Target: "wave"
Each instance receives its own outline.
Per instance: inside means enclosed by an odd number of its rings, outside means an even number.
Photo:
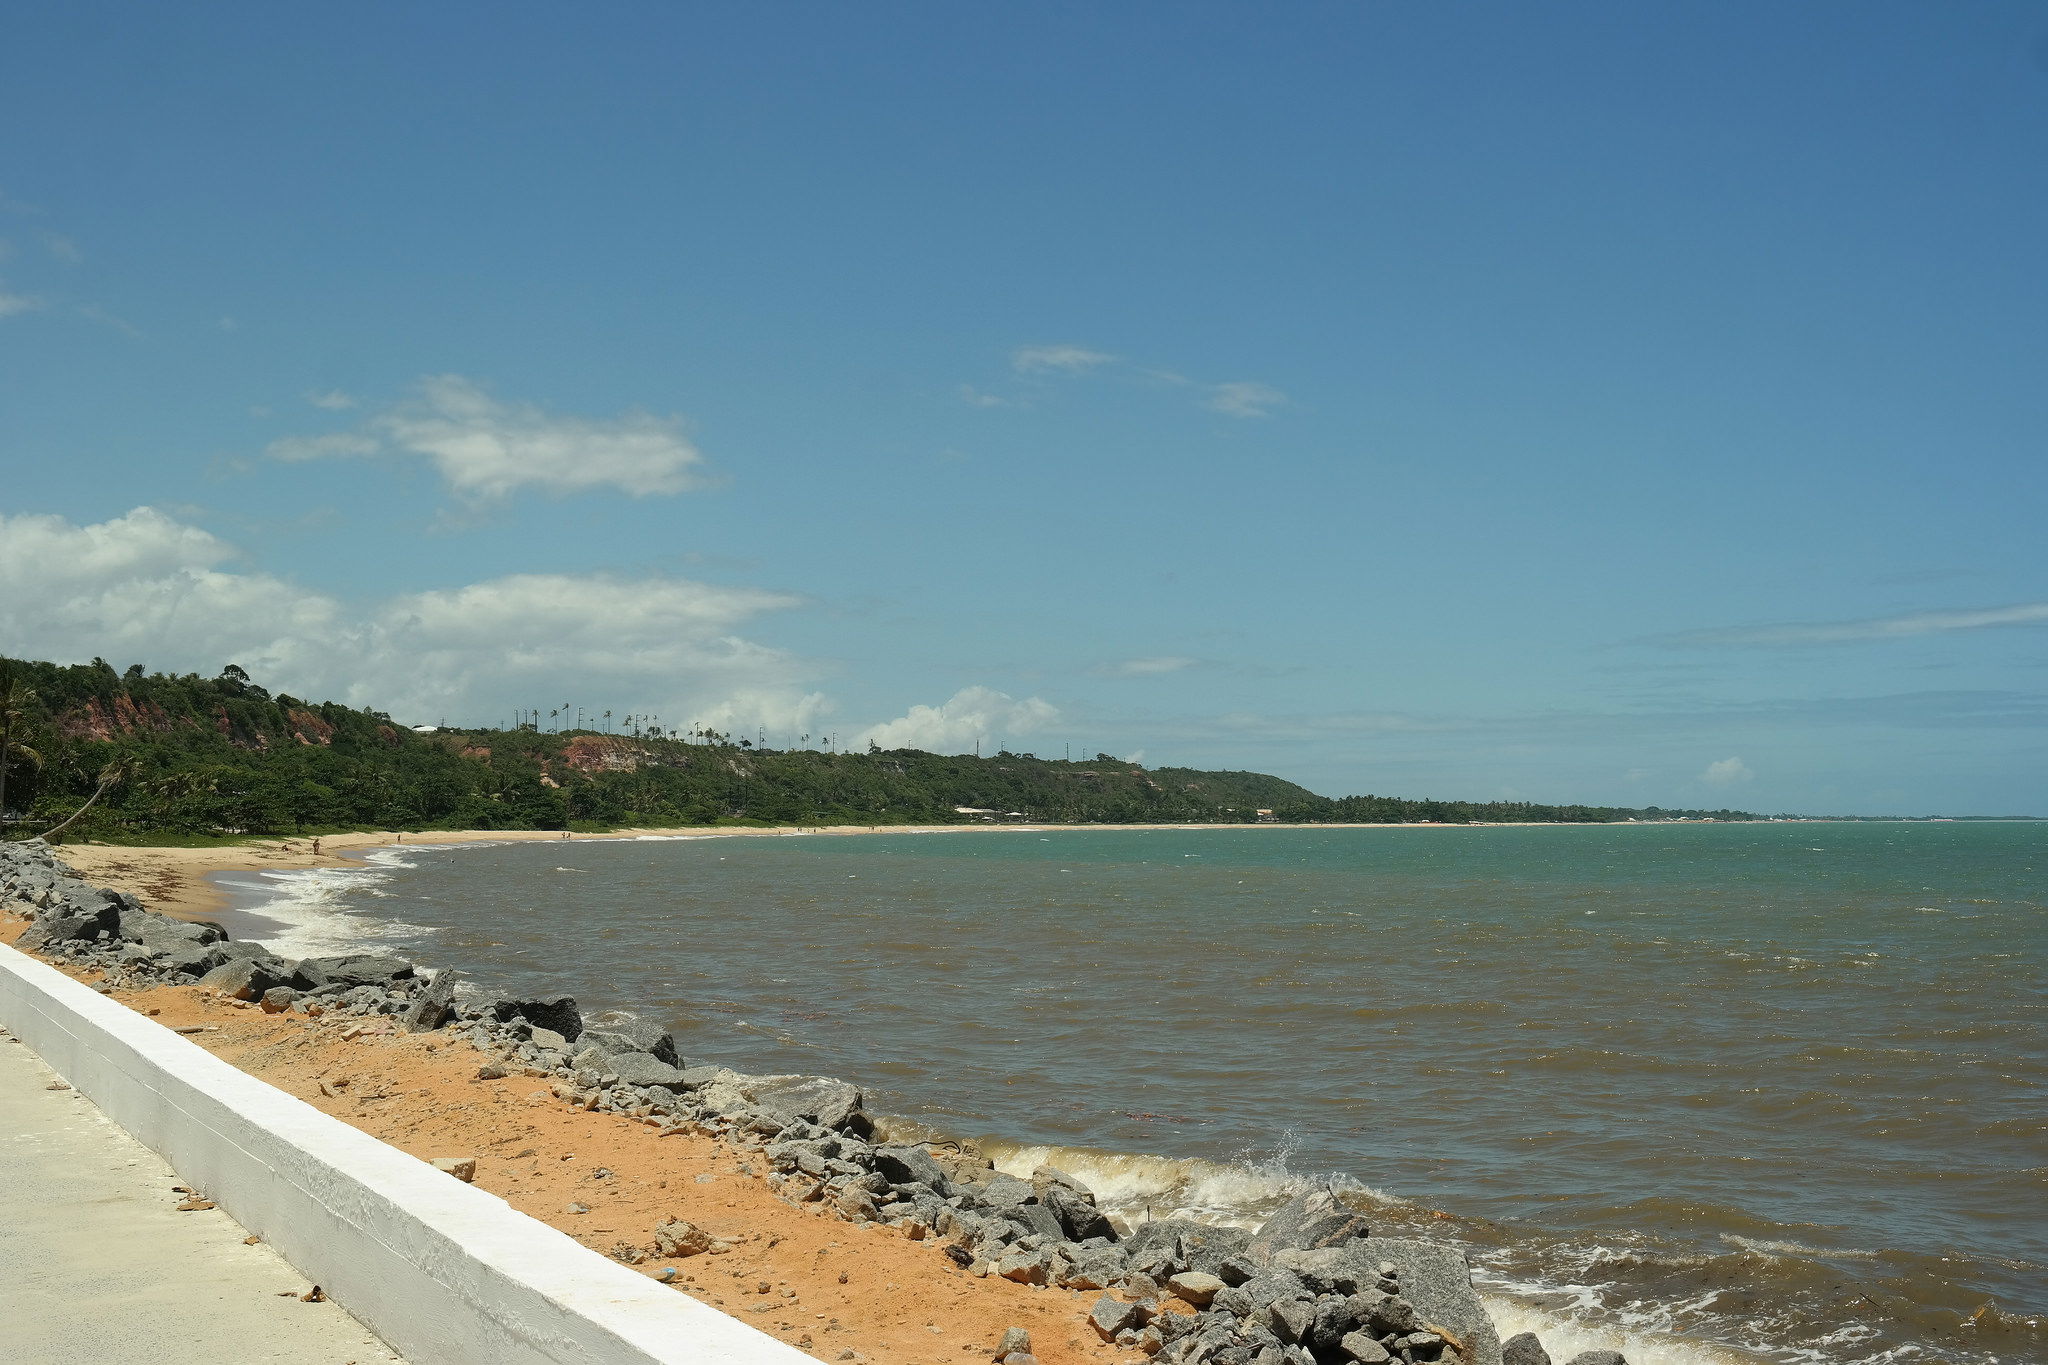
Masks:
[[[380,856],[381,851],[366,858],[374,867],[300,869],[221,877],[218,884],[239,896],[236,910],[251,917],[255,924],[242,936],[288,958],[344,954],[389,946],[396,941],[416,942],[438,931],[388,916],[359,913],[348,904],[352,897],[390,898],[380,887],[391,879],[387,870],[416,867],[396,855]]]

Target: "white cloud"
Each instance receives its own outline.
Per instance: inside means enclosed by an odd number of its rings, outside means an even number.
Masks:
[[[85,255],[76,243],[69,238],[57,233],[46,233],[43,240],[46,248],[52,257],[65,264],[77,264],[83,261]]]
[[[1287,403],[1288,397],[1275,387],[1256,381],[1235,381],[1214,385],[1204,405],[1211,410],[1242,418],[1257,418],[1269,416],[1272,410]]]
[[[0,318],[36,310],[44,306],[42,301],[32,296],[12,293],[0,288]]]
[[[384,448],[373,438],[356,432],[341,432],[321,436],[287,437],[270,443],[265,452],[273,458],[293,462],[333,457],[367,456],[379,453]]]
[[[971,385],[961,384],[958,391],[961,400],[971,406],[987,408],[1013,406],[1011,400],[978,389]]]
[[[608,421],[552,414],[534,405],[500,401],[474,381],[453,374],[422,379],[411,398],[373,417],[358,431],[330,436],[289,438],[273,443],[268,453],[285,460],[390,452],[427,458],[456,493],[477,500],[498,500],[525,486],[562,494],[609,487],[637,496],[678,493],[701,485],[703,456],[683,433],[681,419],[634,411]]]
[[[2048,602],[1999,607],[1944,609],[1841,622],[1787,623],[1763,626],[1692,631],[1661,637],[1656,643],[1687,645],[1761,646],[1826,644],[1909,638],[1956,631],[2048,625]]]
[[[1125,660],[1109,666],[1106,671],[1113,676],[1129,677],[1152,676],[1180,671],[1196,665],[1199,661],[1193,658],[1182,656],[1158,656]]]
[[[9,654],[74,662],[98,656],[170,671],[211,673],[237,662],[274,690],[380,709],[408,719],[507,720],[515,707],[577,704],[659,712],[668,724],[709,717],[732,729],[815,714],[825,703],[800,685],[812,671],[805,661],[736,633],[747,621],[799,604],[787,594],[668,578],[520,574],[356,605],[265,573],[226,568],[238,555],[233,545],[150,507],[84,527],[55,516],[0,516],[0,638]]]
[[[337,389],[309,392],[306,396],[306,401],[315,407],[327,410],[346,410],[358,406],[358,399],[344,391]]]
[[[884,749],[914,748],[940,753],[968,752],[979,742],[991,749],[1042,730],[1059,719],[1058,708],[1038,697],[1019,700],[985,686],[965,687],[939,706],[915,705],[902,717],[871,727],[854,738],[856,748],[872,743]]]
[[[1012,354],[1012,369],[1021,374],[1078,374],[1115,361],[1118,357],[1076,345],[1065,344],[1018,347]]]
[[[1724,787],[1746,782],[1754,779],[1754,773],[1740,757],[1730,757],[1709,763],[1698,779],[1711,786]]]

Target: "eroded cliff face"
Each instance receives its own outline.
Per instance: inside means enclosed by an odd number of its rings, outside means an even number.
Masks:
[[[689,759],[681,754],[658,753],[627,737],[583,735],[572,739],[564,746],[560,761],[569,769],[585,773],[608,771],[631,772],[645,766],[688,767]]]
[[[60,735],[68,739],[104,743],[140,733],[166,733],[202,721],[174,719],[154,702],[139,702],[125,692],[116,694],[110,699],[93,697],[57,716],[52,723]],[[287,738],[307,746],[331,744],[335,727],[310,710],[292,707],[285,712]],[[272,737],[262,733],[239,733],[225,707],[215,711],[211,723],[216,732],[237,746],[262,750],[270,748]],[[394,731],[388,738],[396,742]]]
[[[159,707],[152,703],[137,704],[127,693],[119,693],[109,702],[99,698],[92,698],[55,719],[54,724],[59,733],[69,739],[105,742],[126,735],[144,732],[167,732],[177,727],[176,723]]]

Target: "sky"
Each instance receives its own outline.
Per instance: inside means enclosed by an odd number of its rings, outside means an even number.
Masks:
[[[211,674],[233,661],[272,689],[370,706],[414,723],[510,723],[521,707],[639,714],[793,743],[999,749],[1274,772],[1323,792],[1869,814],[2048,814],[2048,556],[2042,531],[2048,344],[2048,12],[2033,0],[1583,3],[866,4],[94,4],[13,8],[0,58],[0,654]]]

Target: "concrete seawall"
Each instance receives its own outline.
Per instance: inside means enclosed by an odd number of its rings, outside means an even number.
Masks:
[[[812,1357],[583,1247],[568,1236],[225,1063],[203,1049],[37,960],[0,945],[0,1021],[107,1114],[417,1365],[808,1365]]]

